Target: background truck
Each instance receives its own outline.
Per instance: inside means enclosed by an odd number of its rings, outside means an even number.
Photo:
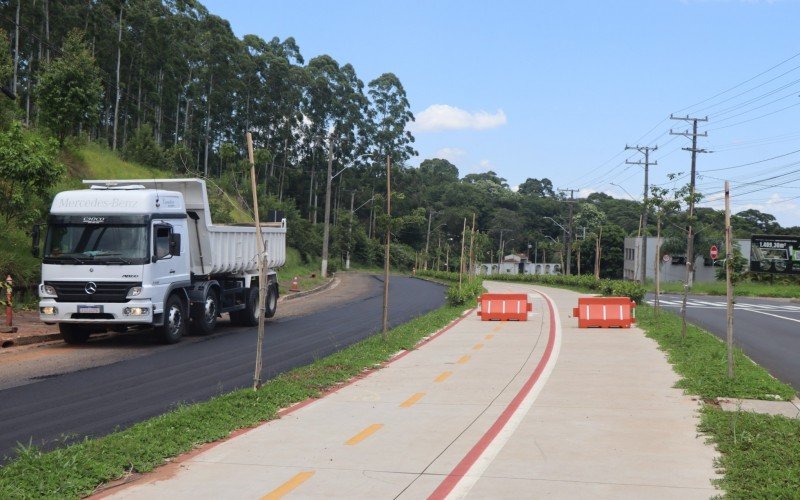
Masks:
[[[258,284],[256,230],[253,224],[212,225],[205,182],[199,179],[151,179],[147,180],[91,180],[89,189],[60,192],[54,198],[48,219],[44,246],[39,308],[41,321],[57,324],[65,341],[72,344],[85,342],[92,333],[109,330],[122,331],[131,326],[151,326],[164,343],[175,343],[190,329],[197,334],[209,334],[222,313],[229,313],[233,324],[252,326],[258,325]],[[285,263],[286,222],[284,218],[281,222],[261,223],[269,269],[265,316],[275,315],[279,293],[275,268]],[[34,248],[39,249],[38,233],[34,231]]]

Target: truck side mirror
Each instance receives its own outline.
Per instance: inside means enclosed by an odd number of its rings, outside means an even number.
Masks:
[[[181,234],[171,233],[169,241],[169,249],[170,255],[175,256],[180,256],[181,240]]]
[[[40,253],[40,226],[37,224],[33,225],[31,233],[32,241],[32,255],[38,258]]]

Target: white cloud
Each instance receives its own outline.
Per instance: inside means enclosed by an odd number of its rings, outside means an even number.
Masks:
[[[417,132],[470,129],[475,130],[484,130],[498,127],[507,123],[507,119],[503,110],[499,109],[493,114],[483,111],[479,111],[472,113],[456,107],[444,104],[434,104],[416,115],[416,120],[409,127],[412,131]]]
[[[487,159],[482,159],[478,164],[472,166],[467,170],[471,173],[480,173],[487,172],[492,169],[492,163]]]
[[[440,158],[445,159],[453,163],[457,163],[458,160],[466,156],[466,151],[458,148],[448,147],[444,147],[435,152],[434,155],[435,158]]]

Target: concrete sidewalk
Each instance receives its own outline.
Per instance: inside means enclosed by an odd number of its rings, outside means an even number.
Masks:
[[[231,439],[111,493],[116,498],[279,498],[284,495],[300,498],[432,498],[457,497],[484,498],[592,497],[707,498],[718,493],[712,486],[714,450],[696,433],[698,403],[672,387],[677,379],[656,344],[636,330],[579,330],[569,314],[579,294],[563,290],[488,282],[490,292],[529,292],[535,307],[527,322],[481,322],[474,312],[431,341],[368,376],[294,412]],[[533,290],[540,290],[552,298],[554,318],[547,300]]]

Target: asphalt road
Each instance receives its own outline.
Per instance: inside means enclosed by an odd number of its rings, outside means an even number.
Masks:
[[[201,341],[178,344],[179,348],[154,351],[151,355],[142,356],[84,370],[48,377],[35,383],[0,390],[0,457],[10,457],[18,443],[30,443],[46,450],[88,436],[99,436],[166,412],[179,404],[203,401],[220,394],[252,385],[256,339],[255,328],[231,328],[225,334],[206,338]],[[328,355],[367,337],[381,328],[383,282],[375,277],[374,285],[353,301],[308,315],[267,322],[263,362],[265,379]],[[440,306],[445,302],[442,286],[413,278],[393,277],[390,283],[389,321],[393,327]]]
[[[735,299],[734,314],[734,344],[739,347],[753,360],[765,368],[778,379],[792,386],[796,391],[800,391],[800,303],[791,302],[786,299],[764,299],[744,297],[739,297]],[[687,303],[687,320],[711,332],[722,339],[726,339],[726,297],[689,295]],[[661,303],[664,308],[679,314],[682,297],[678,295],[662,295]],[[652,304],[652,293],[647,300]]]

